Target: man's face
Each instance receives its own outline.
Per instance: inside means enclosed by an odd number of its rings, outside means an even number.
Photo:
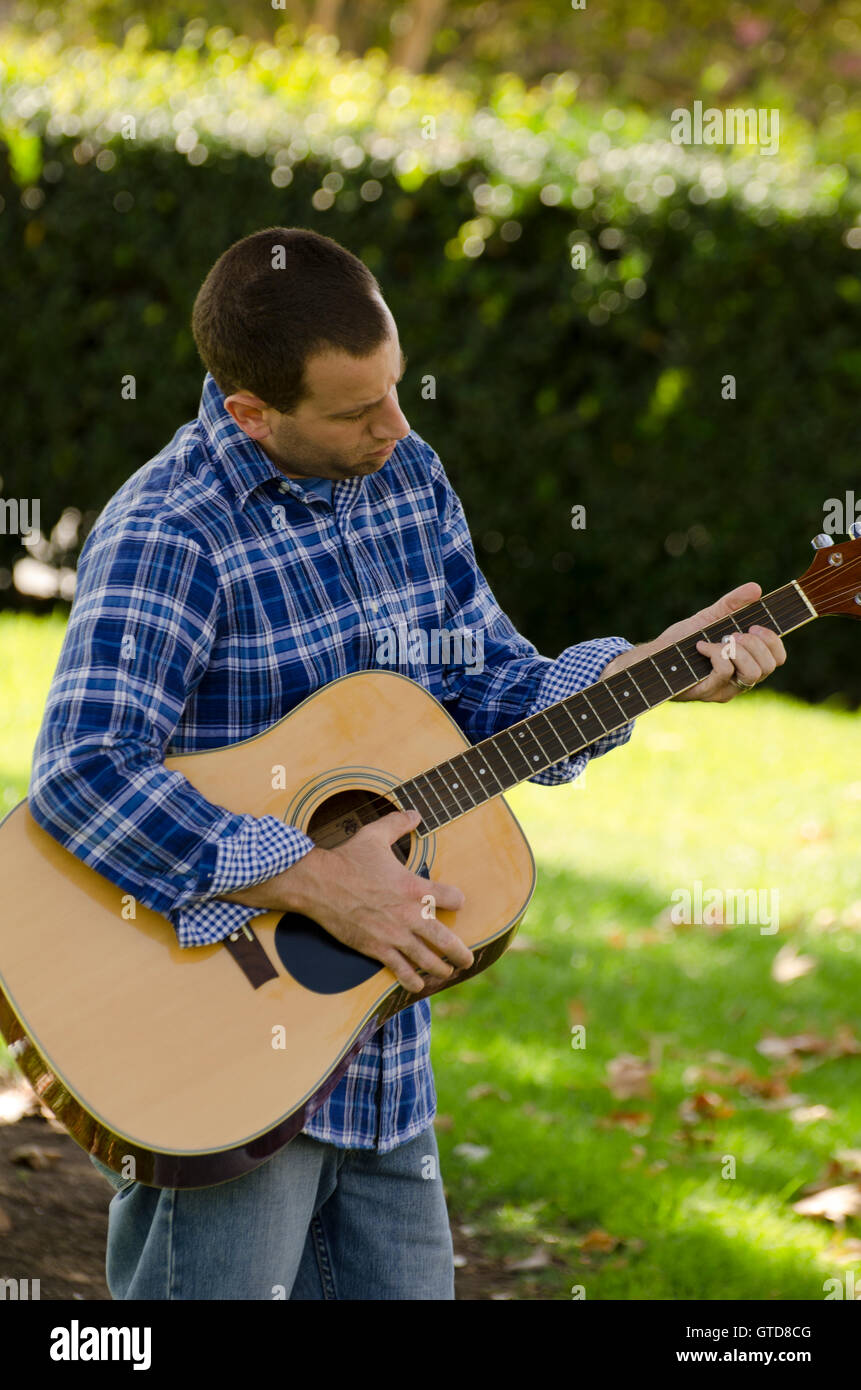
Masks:
[[[288,477],[320,476],[338,480],[376,472],[383,466],[397,441],[409,434],[409,425],[398,405],[397,386],[406,364],[394,320],[386,307],[390,328],[389,338],[367,358],[355,358],[334,348],[308,358],[305,369],[306,397],[293,412],[283,415],[246,390],[225,398],[225,407],[234,419]]]

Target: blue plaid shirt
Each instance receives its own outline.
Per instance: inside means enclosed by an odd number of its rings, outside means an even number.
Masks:
[[[483,634],[483,660],[450,664],[424,664],[413,643],[396,642],[394,667],[429,689],[474,743],[592,683],[611,659],[632,645],[618,636],[571,646],[554,661],[541,656],[501,612],[476,562],[464,513],[435,451],[413,431],[399,443],[378,473],[334,482],[331,503],[298,480],[288,479],[230,418],[213,378],[206,374],[198,416],[117,491],[101,513],[82,549],[72,610],[35,751],[28,803],[34,819],[69,851],[172,923],[184,948],[218,941],[264,910],[219,899],[286,870],[314,845],[306,833],[271,816],[236,815],[206,800],[184,777],[163,767],[164,757],[220,747],[262,733],[317,689],[348,673],[377,668],[380,631],[462,629]],[[339,1146],[391,1150],[422,1132],[433,1120],[436,1099],[430,1060],[430,1002],[421,1001],[389,1019],[360,1053],[304,1132]],[[631,725],[530,779],[548,785],[572,780],[593,757],[630,738]]]

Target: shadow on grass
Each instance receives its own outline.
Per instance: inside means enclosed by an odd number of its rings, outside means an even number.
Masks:
[[[647,885],[553,870],[540,872],[538,890],[519,934],[528,949],[510,952],[483,977],[439,997],[434,1007],[434,1061],[443,1123],[440,1140],[453,1208],[486,1221],[504,1243],[517,1242],[500,1211],[542,1206],[541,1226],[577,1266],[576,1233],[598,1227],[618,1238],[644,1240],[643,1252],[615,1249],[623,1264],[596,1253],[590,1266],[600,1278],[594,1296],[680,1298],[821,1298],[823,1279],[840,1271],[820,1264],[832,1228],[796,1216],[789,1205],[839,1149],[853,1147],[861,1125],[861,1057],[770,1059],[755,1050],[764,1033],[814,1032],[832,1038],[839,1023],[854,1025],[856,1014],[846,987],[845,962],[824,960],[820,970],[785,987],[771,979],[771,964],[786,935],[763,936],[756,925],[721,927],[656,925],[668,903]],[[833,1113],[811,1123],[799,1123],[793,1109],[825,1104]],[[758,1076],[761,1095],[731,1079],[740,1066]],[[490,1151],[478,1162],[456,1152],[464,1142]],[[611,1063],[631,1084],[611,1092]],[[571,1021],[584,1023],[584,1037],[572,1036]],[[618,1061],[625,1054],[640,1060],[641,1066]]]

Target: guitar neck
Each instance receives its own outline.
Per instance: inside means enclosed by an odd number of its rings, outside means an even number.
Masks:
[[[819,616],[795,580],[712,625],[660,650],[488,738],[461,753],[401,784],[393,790],[401,807],[419,810],[422,819],[416,830],[421,834],[433,831],[563,759],[576,754],[644,712],[695,686],[712,671],[711,661],[696,650],[697,641],[717,642],[746,631],[755,623],[771,629],[783,636]]]

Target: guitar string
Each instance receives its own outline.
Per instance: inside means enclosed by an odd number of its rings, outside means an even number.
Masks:
[[[761,599],[754,600],[744,607],[750,608],[754,608],[759,604],[766,604],[767,600],[771,599],[771,603],[770,607],[774,618],[782,627],[782,619],[794,613],[797,609],[793,603],[794,599],[797,603],[798,597],[797,592],[793,586],[787,585],[780,590],[772,591],[772,593],[764,595]],[[662,699],[652,702],[651,696],[656,692],[661,695],[662,687],[666,687],[666,683],[659,671],[656,673],[659,679],[641,679],[635,682],[639,690],[645,695],[649,702],[646,709],[639,712],[643,713],[668,699],[672,698],[673,693],[682,693],[683,689],[692,687],[683,687],[677,692],[668,691],[669,693],[662,695]],[[477,750],[481,745],[471,745],[470,748],[462,750],[460,754],[453,755],[451,759],[446,760],[442,763],[430,768],[426,769],[389,790],[389,796],[397,791],[400,786],[404,786],[411,782],[418,782],[420,778],[427,777],[434,772],[437,772],[444,765],[446,761],[453,762],[456,757],[466,755]],[[431,787],[433,794],[446,812],[454,812],[453,818],[465,813],[457,802],[456,798],[450,796]],[[387,809],[389,804],[383,795],[379,794],[375,794],[373,798],[361,804],[352,810],[351,814],[355,814],[361,819],[361,812],[373,809],[379,813],[384,805]],[[690,642],[692,637],[694,640],[694,648],[697,640],[702,640],[694,633],[680,639],[678,644],[670,644],[653,655],[655,657],[670,652],[673,646],[679,647],[681,642]],[[575,692],[573,696],[565,697],[567,699],[573,699],[578,694],[586,696],[588,701],[588,695],[590,691],[594,692],[598,692],[601,686],[607,686],[607,682],[600,679],[599,681],[579,692]],[[818,583],[817,590],[830,588],[834,578],[826,573],[821,576],[817,576]],[[613,731],[612,726],[611,729],[602,730],[600,734],[596,735],[595,739],[590,739],[578,749],[573,751],[579,752],[594,742],[601,738],[605,734]],[[843,590],[834,591],[833,596],[838,597],[848,596],[854,592],[854,584]],[[488,740],[482,741],[489,743],[507,733],[510,733],[513,728],[518,726],[515,724],[507,729],[499,731],[498,734],[490,736]],[[336,820],[325,823],[318,833],[320,839],[324,838],[324,832],[330,828],[337,826],[337,817]],[[847,569],[861,563],[861,555],[857,560],[853,559],[848,562]],[[654,658],[645,657],[639,663],[633,663],[634,666],[638,666],[654,660]],[[487,800],[494,799],[495,796],[510,788],[503,788],[484,799]],[[549,714],[553,711],[554,706],[550,706],[546,711],[537,711],[536,716],[542,713]],[[779,605],[774,600],[775,594],[781,594],[783,596]],[[541,744],[540,739],[535,735],[536,741],[541,749],[541,751],[547,755]],[[691,659],[702,655],[694,652]],[[716,624],[709,624],[709,628],[720,624],[721,620]],[[613,673],[618,676],[622,675],[623,671]],[[728,617],[736,618],[737,614],[731,614]],[[632,668],[623,668],[623,670],[630,670]],[[494,748],[493,752],[500,752]],[[552,766],[552,763],[548,763],[547,766]],[[504,754],[501,755],[505,761]],[[482,804],[481,801],[475,804]],[[769,612],[768,607],[765,612]],[[531,718],[534,716],[529,716],[526,718]],[[524,778],[518,780],[528,780]],[[787,599],[789,605],[787,608]],[[743,609],[737,612],[743,612]],[[784,629],[785,632],[790,629]],[[698,682],[692,682],[693,685]],[[574,754],[568,754],[569,757]]]
[[[773,618],[777,621],[778,625],[782,626],[782,618],[793,615],[797,610],[798,594],[793,585],[787,585],[782,588],[753,601],[744,607],[753,608],[760,604],[765,605],[767,600],[772,599],[770,607],[766,607],[766,613],[771,612]],[[651,708],[655,707],[666,700],[671,699],[674,693],[682,693],[683,689],[692,687],[683,687],[677,692],[670,691],[659,700],[652,702],[651,696],[655,693],[660,694],[663,686],[666,690],[666,682],[658,670],[656,674],[658,679],[652,678],[644,679],[636,681],[637,688],[647,698],[648,702],[646,710],[641,710],[640,713],[646,712]],[[391,795],[397,791],[400,786],[404,786],[410,782],[418,782],[420,778],[427,777],[444,765],[446,761],[454,761],[454,758],[468,754],[477,750],[482,745],[471,745],[470,748],[462,750],[460,754],[455,754],[452,758],[414,775],[390,790],[388,794]],[[383,806],[388,807],[389,803],[383,794],[375,794],[372,798],[351,809],[347,814],[356,816],[362,821],[362,811],[369,811],[373,809],[379,813]],[[654,658],[659,656],[666,652],[670,652],[674,646],[679,647],[682,642],[690,642],[692,638],[695,650],[696,641],[701,640],[696,633],[692,633],[683,638],[679,639],[679,643],[669,644],[651,657],[642,658],[640,662],[633,663],[634,666],[638,666],[654,660]],[[453,811],[456,815],[465,814],[459,806],[454,797],[446,797],[444,792],[442,793],[432,788],[433,794],[446,811]],[[332,829],[337,828],[338,820],[344,818],[335,818],[334,820],[328,821],[318,830],[316,843],[319,844],[322,839],[331,837]],[[571,699],[576,698],[576,695],[585,695],[588,702],[588,695],[589,691],[596,692],[602,686],[608,688],[607,681],[599,679],[599,681],[579,692],[574,692],[573,696],[565,697],[565,699]],[[612,732],[612,728],[604,730],[593,739],[582,745],[581,749],[575,750],[577,752],[581,751],[592,743],[603,737],[605,733]],[[509,732],[518,725],[515,724],[507,729],[499,731],[498,734],[490,736],[489,739],[481,742],[489,742]],[[829,576],[825,573],[821,578],[821,587],[828,588],[829,586]],[[857,564],[861,565],[861,555],[857,559],[853,559],[848,562],[847,568],[854,566]],[[551,713],[555,706],[550,706],[546,711],[536,711],[535,715]],[[493,799],[495,795],[501,794],[506,788],[502,788],[496,793],[492,793],[486,800]],[[844,591],[847,596],[853,592],[854,586],[850,586]],[[774,594],[780,594],[782,597],[779,603],[774,601]],[[542,752],[546,754],[537,735],[534,735]],[[618,676],[622,676],[625,670],[629,670],[632,668],[622,668],[624,670],[613,674]],[[723,621],[719,619],[716,623],[708,624],[710,628],[718,625]],[[695,651],[692,654],[692,659],[703,656]],[[843,592],[837,591],[834,597],[843,596]],[[731,614],[726,617],[736,618],[736,614]],[[611,691],[610,690],[611,698],[614,698]],[[536,716],[527,716],[527,718],[532,718]],[[329,830],[329,837],[325,834]],[[552,762],[547,765],[552,767]],[[743,613],[743,609],[737,611]],[[692,685],[697,683],[696,681],[691,683]],[[492,750],[497,753],[500,750]],[[528,780],[525,777],[521,780]],[[568,756],[573,756],[573,754],[568,754]],[[475,804],[483,804],[479,802]],[[830,577],[833,581],[833,576]]]

